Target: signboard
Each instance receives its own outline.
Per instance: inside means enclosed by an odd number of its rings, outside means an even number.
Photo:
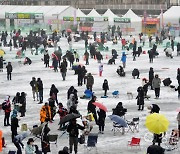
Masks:
[[[8,19],[43,19],[43,13],[5,13],[5,18]]]
[[[146,18],[146,24],[158,24],[159,23],[159,19],[157,18]],[[144,19],[142,21],[144,24]]]
[[[131,22],[130,18],[114,18],[114,22],[123,23],[130,23]]]
[[[88,22],[92,22],[96,21],[100,22],[104,21],[108,21],[108,17],[76,17],[76,21],[81,21]],[[63,21],[74,21],[74,17],[63,17]]]

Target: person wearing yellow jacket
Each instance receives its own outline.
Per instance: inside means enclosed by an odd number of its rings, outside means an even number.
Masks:
[[[51,121],[51,112],[49,104],[46,102],[45,105],[43,105],[40,111],[40,119],[41,123],[42,123],[46,122]]]

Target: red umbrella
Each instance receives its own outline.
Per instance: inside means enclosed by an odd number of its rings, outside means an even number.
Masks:
[[[95,103],[91,103],[93,104],[97,107],[105,111],[106,113],[107,111],[106,105],[105,107],[102,103],[97,102],[93,102]]]
[[[176,112],[180,112],[180,108],[178,108],[177,107]]]
[[[72,30],[70,29],[65,30],[68,32],[72,32]]]

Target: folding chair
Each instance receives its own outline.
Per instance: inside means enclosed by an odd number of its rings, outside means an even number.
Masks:
[[[117,123],[113,122],[113,127],[112,131],[114,132],[114,136],[116,132],[119,132],[123,135],[125,132],[125,127]]]
[[[139,117],[135,118],[133,118],[132,121],[127,121],[128,128],[128,132],[127,130],[128,133],[130,129],[134,134],[135,131],[139,132]]]
[[[53,143],[56,144],[57,147],[57,143],[58,135],[54,134],[55,135],[49,134],[48,137],[49,143]]]
[[[140,138],[132,137],[131,141],[128,141],[128,148],[130,145],[131,149],[133,147],[139,147],[140,149],[140,143],[141,139]]]
[[[97,144],[98,134],[96,133],[91,133],[88,135],[87,144],[85,146],[89,152],[91,150],[94,148],[96,149],[96,153],[97,153],[97,149],[96,144]]]

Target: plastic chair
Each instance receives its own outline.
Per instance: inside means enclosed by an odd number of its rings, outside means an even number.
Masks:
[[[131,141],[128,141],[128,146],[132,147],[130,148],[135,147],[139,147],[140,149],[140,143],[141,139],[140,138],[132,137]]]
[[[49,143],[53,143],[56,144],[57,147],[57,143],[58,135],[54,135],[50,134],[48,136]]]
[[[139,117],[135,117],[137,118],[133,118],[132,121],[127,121],[128,129],[127,133],[128,132],[131,130],[134,134],[135,131],[139,132]]]
[[[119,96],[119,91],[116,91],[112,92],[113,97],[118,98]]]
[[[124,127],[117,123],[113,122],[113,127],[112,131],[114,132],[114,136],[116,132],[120,132],[123,136],[125,132],[125,127]]]

